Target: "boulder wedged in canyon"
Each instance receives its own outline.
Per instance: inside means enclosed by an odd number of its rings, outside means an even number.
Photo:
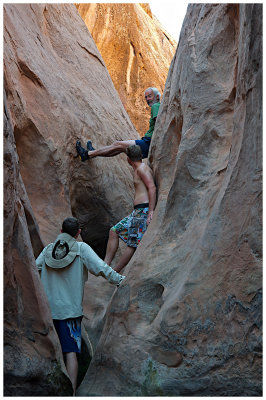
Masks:
[[[125,269],[127,278],[114,294],[107,310],[105,325],[97,349],[77,395],[87,396],[262,396],[262,273],[261,269],[262,253],[261,222],[262,200],[262,4],[196,4],[189,6],[182,30],[178,49],[170,69],[152,141],[150,162],[154,171],[158,188],[158,201],[154,217],[134,257]]]
[[[36,250],[42,250],[42,245],[37,224],[19,172],[18,157],[16,151],[13,130],[8,111],[5,102],[4,115],[4,188],[5,192],[4,199],[4,262],[5,266],[4,273],[4,368],[4,396],[23,396],[32,395],[36,396],[71,395],[72,391],[70,382],[66,375],[62,372],[63,364],[58,338],[54,330],[48,304],[38,274],[32,248],[34,242]]]
[[[162,93],[164,88],[170,64],[174,55],[177,45],[153,15],[148,4],[128,3],[89,3],[91,4],[81,3],[76,6],[91,34],[104,60],[114,84],[126,110],[140,135],[144,137],[149,121],[149,109],[144,98],[144,90],[149,87],[157,87]]]

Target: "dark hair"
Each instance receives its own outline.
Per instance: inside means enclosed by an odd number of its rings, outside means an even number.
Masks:
[[[141,147],[138,145],[131,145],[126,149],[126,153],[130,160],[134,162],[137,161],[142,161],[142,154]]]
[[[63,222],[62,226],[62,230],[63,232],[68,234],[72,236],[73,237],[75,237],[79,229],[79,223],[77,219],[73,217],[67,217]]]

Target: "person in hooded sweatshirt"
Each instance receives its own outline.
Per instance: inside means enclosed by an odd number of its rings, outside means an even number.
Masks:
[[[88,278],[88,271],[96,276],[102,276],[112,284],[119,286],[125,277],[116,272],[101,259],[97,255],[87,243],[76,241],[81,231],[77,218],[69,217],[63,221],[61,233],[54,242],[45,247],[36,260],[37,267],[40,272],[41,280],[48,299],[49,304],[55,328],[57,332],[65,358],[66,366],[73,388],[73,394],[75,395],[77,383],[78,365],[76,353],[81,353],[81,322],[83,314],[82,302],[85,282]]]

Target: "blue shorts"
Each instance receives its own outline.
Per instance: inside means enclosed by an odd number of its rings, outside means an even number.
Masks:
[[[140,140],[135,140],[136,145],[139,145],[141,148],[142,152],[142,156],[143,158],[147,158],[148,156],[149,150],[151,139],[151,137],[144,137]]]
[[[53,322],[60,341],[63,353],[68,353],[72,352],[79,353],[81,352],[81,323],[82,317],[75,318],[71,318],[63,320],[59,320],[53,319]]]

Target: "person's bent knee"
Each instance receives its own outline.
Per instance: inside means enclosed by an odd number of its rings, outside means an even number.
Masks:
[[[132,253],[133,252],[135,251],[137,247],[129,246],[126,247],[130,249],[131,249]]]
[[[113,143],[113,147],[114,145],[116,149],[117,147],[117,150],[123,151],[125,152],[127,148],[131,144],[130,141],[117,141]]]
[[[123,147],[123,142],[121,141],[117,141],[113,143],[113,147],[114,146],[118,149],[123,149],[124,145]]]
[[[77,353],[75,352],[66,352],[65,355],[67,359],[67,360],[71,361],[69,360],[76,360],[77,358]]]
[[[109,237],[114,237],[118,236],[117,232],[115,231],[111,228],[109,231]]]

